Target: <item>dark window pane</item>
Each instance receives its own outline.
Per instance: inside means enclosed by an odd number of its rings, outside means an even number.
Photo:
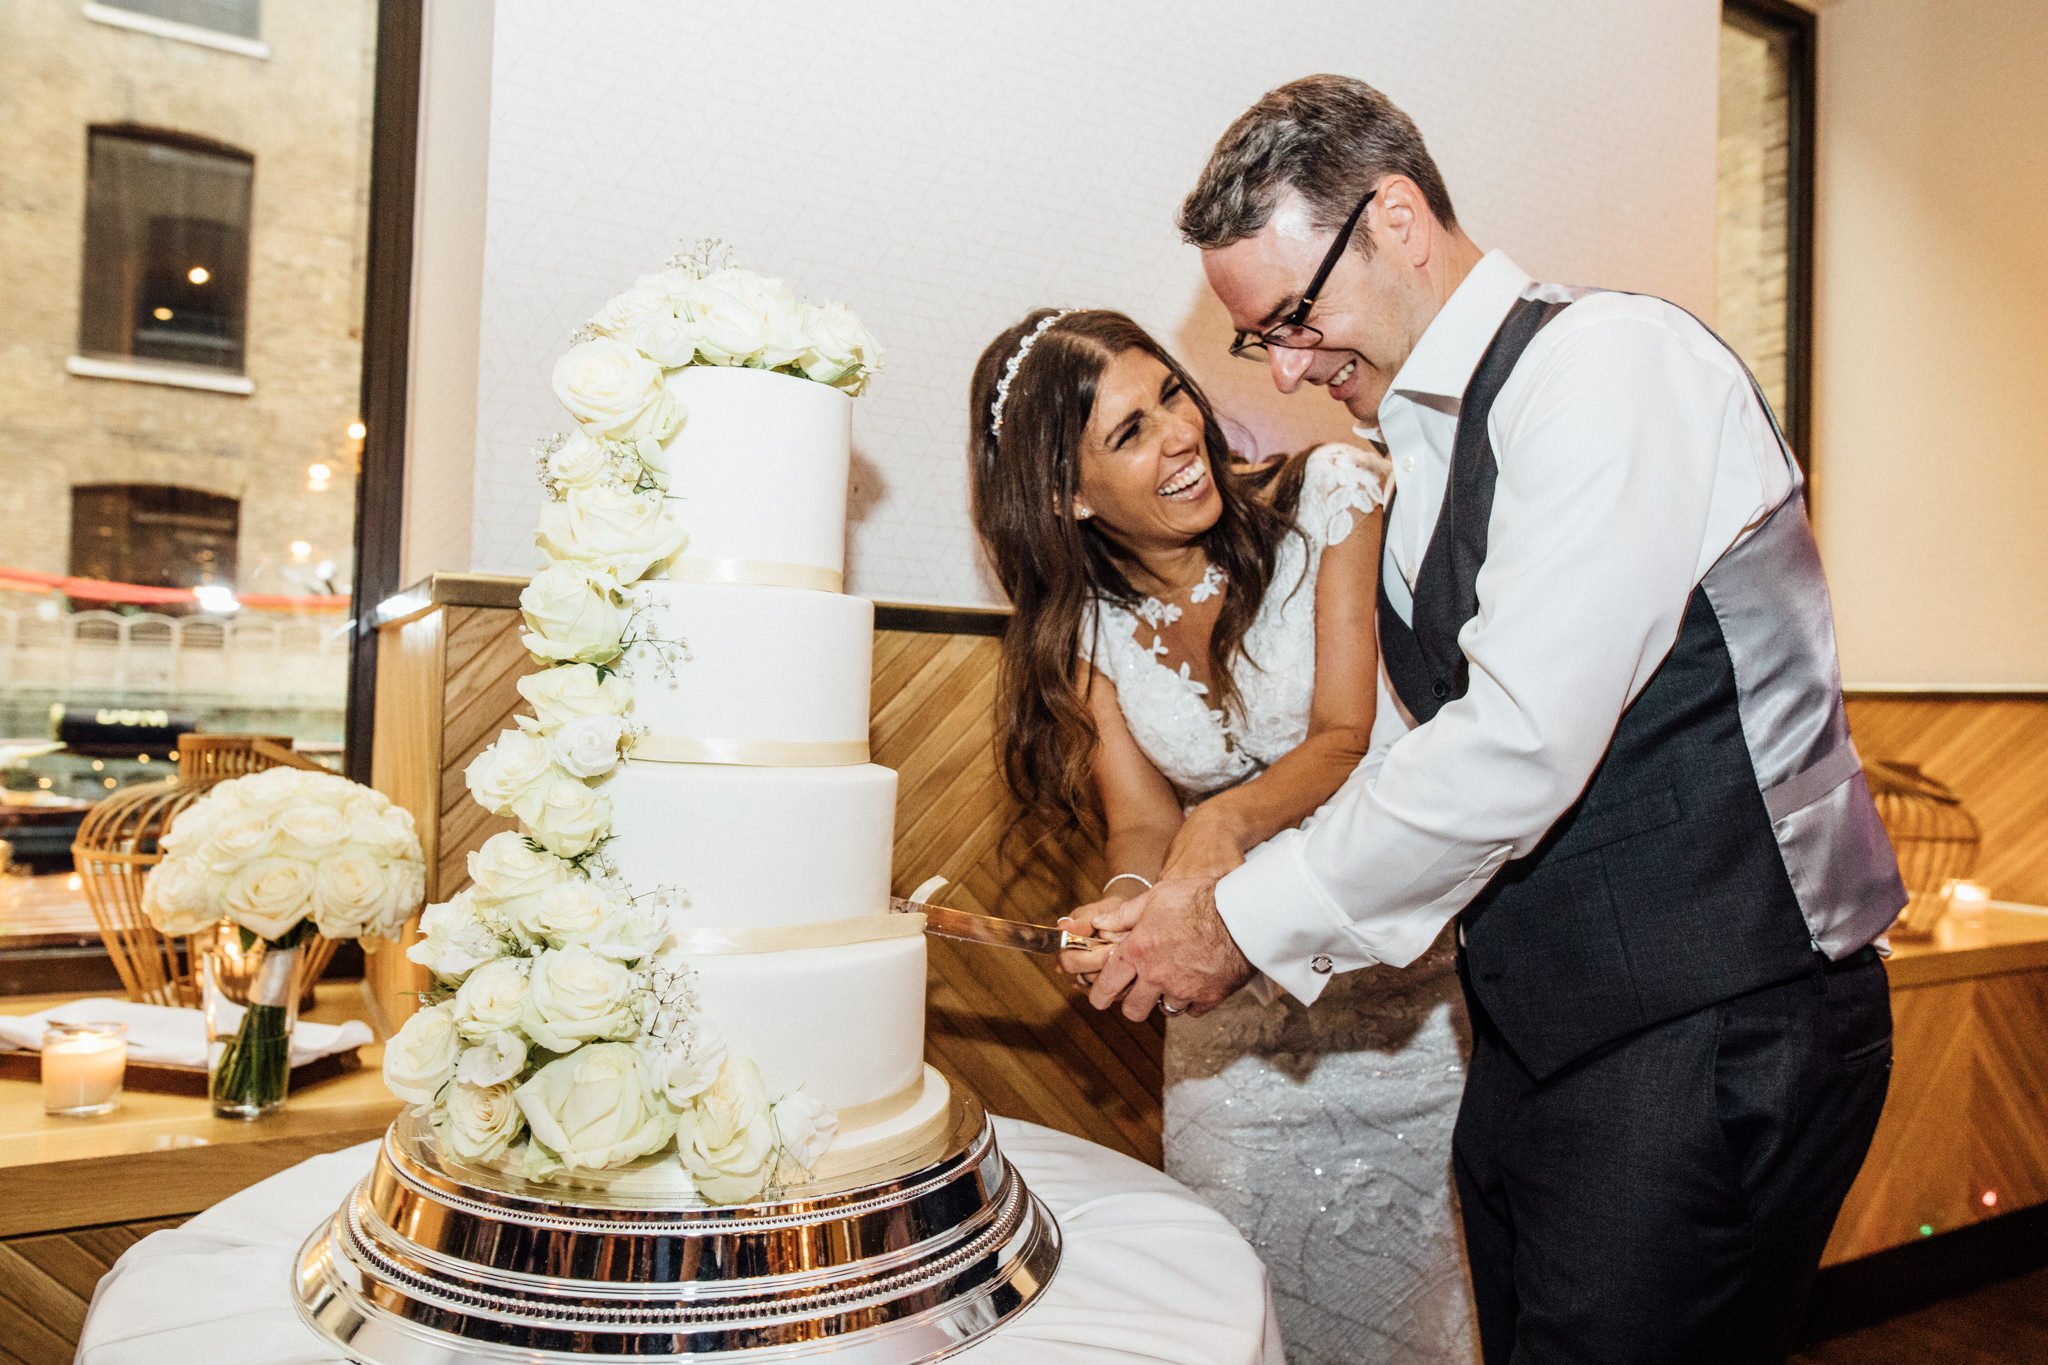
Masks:
[[[253,40],[259,36],[259,0],[103,0],[110,7]]]
[[[240,508],[236,499],[181,487],[158,485],[77,485],[72,491],[72,528],[69,573],[79,577],[163,587],[188,588],[212,584],[234,588]]]
[[[232,371],[242,371],[252,161],[245,156],[187,146],[134,133],[93,130],[90,136],[80,347],[85,354],[165,361]]]

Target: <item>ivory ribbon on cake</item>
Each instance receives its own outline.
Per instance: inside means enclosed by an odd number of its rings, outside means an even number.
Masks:
[[[838,766],[866,764],[871,754],[867,740],[825,741],[793,741],[652,735],[642,735],[633,743],[629,753],[631,758],[659,762],[727,764],[732,765],[784,767]]]
[[[908,1109],[921,1095],[924,1084],[924,1075],[921,1067],[918,1078],[910,1085],[877,1100],[836,1110],[840,1130],[858,1128],[889,1119]]]
[[[844,946],[865,942],[921,935],[926,927],[923,914],[889,912],[820,922],[777,926],[683,928],[672,931],[676,948],[684,954],[746,954]]]
[[[837,594],[843,590],[843,573],[813,565],[763,560],[684,556],[672,562],[666,575],[670,580],[695,583],[745,585],[798,588]]]

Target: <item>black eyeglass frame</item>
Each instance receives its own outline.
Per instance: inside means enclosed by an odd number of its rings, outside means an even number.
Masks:
[[[1375,185],[1354,207],[1295,307],[1279,322],[1264,331],[1237,330],[1228,352],[1235,357],[1257,361],[1266,359],[1269,346],[1287,349],[1314,349],[1324,340],[1321,331],[1306,324],[1305,320],[1317,301],[1321,291],[1349,243],[1359,221],[1380,187]]]

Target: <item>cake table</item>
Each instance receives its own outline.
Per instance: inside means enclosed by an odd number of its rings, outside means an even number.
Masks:
[[[1282,1355],[1264,1269],[1249,1246],[1226,1221],[1165,1175],[1135,1160],[1041,1126],[996,1118],[1001,1149],[1059,1220],[1064,1246],[1060,1268],[1046,1293],[1014,1322],[950,1358],[978,1365],[1039,1365],[1044,1362],[1174,1362],[1178,1365],[1279,1365]],[[327,1218],[375,1158],[376,1143],[317,1157],[256,1184],[171,1231],[153,1234],[124,1255],[97,1288],[76,1359],[82,1365],[307,1365],[340,1359],[300,1321],[289,1294],[293,1259],[310,1230]]]

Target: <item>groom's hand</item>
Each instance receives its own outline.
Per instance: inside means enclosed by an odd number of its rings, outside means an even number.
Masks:
[[[1090,992],[1090,1003],[1103,1010],[1122,1000],[1122,1011],[1129,1019],[1142,1020],[1164,1000],[1176,1007],[1172,1012],[1206,1013],[1250,980],[1256,971],[1233,941],[1216,908],[1214,879],[1199,877],[1163,878],[1154,889],[1096,917],[1096,932],[1107,935],[1128,931],[1128,936],[1114,944]]]

